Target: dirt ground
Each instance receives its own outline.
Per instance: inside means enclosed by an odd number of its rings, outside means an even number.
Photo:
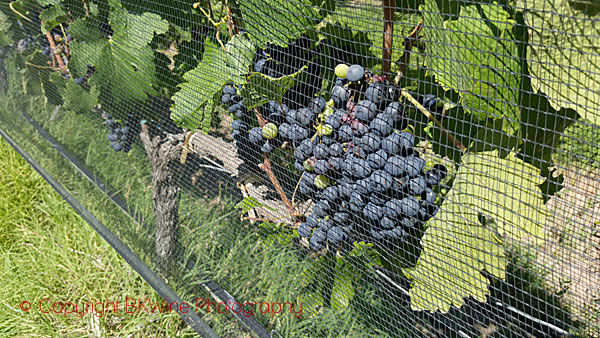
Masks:
[[[573,166],[559,169],[564,176],[564,188],[546,204],[552,214],[546,224],[546,243],[538,255],[538,263],[546,269],[545,281],[549,289],[562,297],[563,302],[570,308],[574,320],[583,322],[585,326],[589,327],[589,336],[600,337],[600,169],[592,170]]]

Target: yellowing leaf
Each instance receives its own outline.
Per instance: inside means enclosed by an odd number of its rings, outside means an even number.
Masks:
[[[435,218],[428,223],[428,227],[422,239],[423,251],[415,268],[405,270],[405,274],[413,281],[410,291],[412,309],[447,312],[451,306],[461,307],[466,297],[472,297],[479,301],[485,301],[490,281],[482,274],[484,270],[497,278],[505,279],[506,259],[503,244],[503,239],[520,240],[529,239],[538,243],[543,240],[542,228],[547,212],[543,203],[543,196],[538,186],[545,180],[539,176],[537,169],[519,159],[513,153],[503,159],[498,158],[497,151],[464,155],[462,165],[458,172],[452,189]],[[485,226],[480,223],[481,214],[489,220]]]

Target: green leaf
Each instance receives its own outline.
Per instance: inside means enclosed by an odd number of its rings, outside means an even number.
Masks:
[[[113,97],[116,102],[122,102],[129,99],[138,100],[145,100],[147,96],[157,94],[152,85],[157,85],[156,71],[154,63],[154,53],[149,45],[155,34],[163,34],[168,28],[168,23],[156,14],[146,13],[139,15],[130,14],[125,10],[115,7],[110,14],[110,23],[114,31],[112,38],[107,40],[98,33],[87,20],[81,20],[74,22],[70,31],[78,43],[71,43],[72,63],[68,66],[81,76],[87,71],[87,64],[95,66],[96,72],[88,81],[90,85],[99,87],[113,93]]]
[[[279,102],[281,102],[283,95],[296,84],[296,81],[302,81],[302,75],[307,67],[306,64],[296,72],[292,74],[277,78],[273,78],[261,73],[253,72],[248,76],[248,80],[242,89],[240,94],[244,99],[245,106],[249,109],[262,105],[272,100]]]
[[[490,281],[484,276],[483,271],[501,279],[505,278],[506,262],[503,239],[518,241],[530,240],[534,244],[540,244],[543,237],[543,227],[547,213],[543,201],[543,195],[537,186],[545,180],[540,177],[536,168],[518,159],[512,153],[504,159],[499,159],[496,151],[465,155],[461,166],[455,178],[453,187],[435,218],[428,222],[428,227],[421,241],[423,250],[415,267],[404,271],[412,281],[410,292],[412,309],[447,312],[451,306],[460,307],[464,302],[464,298],[472,297],[481,302],[485,301]],[[489,220],[485,226],[480,223],[481,218]]]
[[[60,24],[61,23],[67,23],[69,18],[67,14],[60,5],[56,5],[43,10],[40,14],[40,20],[42,21],[41,30],[44,34]]]
[[[322,56],[330,61],[328,63],[329,67],[335,67],[334,62],[339,62],[339,59],[334,58],[335,55],[339,55],[341,51],[350,50],[345,56],[347,64],[358,64],[368,68],[372,67],[377,60],[377,56],[373,52],[373,45],[376,44],[370,40],[368,32],[362,31],[357,31],[356,27],[347,27],[350,23],[343,21],[341,22],[337,21],[334,23],[328,23],[319,29],[318,33],[322,36],[321,45],[329,49],[328,52],[324,52]]]
[[[575,7],[575,2],[564,0],[540,0],[523,2],[526,6],[525,19],[530,31],[530,40],[528,51],[528,65],[531,76],[531,82],[534,89],[547,95],[553,108],[557,110],[564,108],[571,108],[578,112],[582,117],[591,121],[596,124],[600,124],[600,75],[600,47],[600,27],[597,23],[600,18],[600,4],[588,1],[587,11],[580,11]]]
[[[89,112],[97,105],[98,101],[98,91],[96,88],[92,88],[89,92],[82,87],[83,86],[77,84],[73,81],[67,81],[66,86],[63,92],[61,93],[65,103],[64,104],[63,109],[68,111],[81,112]]]
[[[189,129],[195,130],[200,126],[204,133],[208,133],[214,109],[214,102],[218,99],[218,95],[224,85],[230,82],[241,84],[244,80],[244,75],[248,72],[255,50],[255,46],[243,36],[236,36],[229,41],[224,50],[217,44],[207,38],[204,43],[204,53],[201,61],[197,67],[183,74],[184,83],[178,85],[179,90],[172,98],[174,103],[171,109],[171,117],[176,123]]]
[[[13,43],[12,35],[10,31],[9,30],[12,24],[11,23],[8,16],[7,17],[4,13],[0,11],[0,47],[7,46]]]
[[[514,20],[510,19],[508,13],[498,5],[474,4],[462,6],[460,16],[457,20],[445,21],[436,1],[429,0],[424,4],[423,16],[425,41],[428,41],[426,60],[429,70],[434,74],[436,79],[444,88],[455,90],[459,93],[462,105],[480,119],[494,118],[503,120],[502,131],[513,135],[519,128],[519,90],[521,86],[521,64],[515,56],[518,55],[518,48],[513,34]]]
[[[251,40],[260,47],[263,48],[269,43],[275,44],[285,47],[291,41],[296,39],[310,27],[314,26],[320,18],[318,10],[312,7],[310,0],[246,0],[238,2],[243,17],[244,27],[250,36]]]
[[[336,310],[343,309],[349,306],[350,302],[354,296],[355,291],[353,285],[354,270],[350,264],[344,264],[338,261],[335,268],[335,277],[331,294],[331,307]]]
[[[242,212],[245,213],[255,208],[262,207],[265,205],[261,203],[255,198],[250,196],[249,196],[247,197],[246,197],[235,205],[235,208],[239,208],[242,209]]]
[[[37,2],[40,6],[44,6],[57,5],[62,1],[60,0],[37,0]]]

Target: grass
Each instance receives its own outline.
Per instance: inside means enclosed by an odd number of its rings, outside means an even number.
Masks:
[[[157,293],[68,205],[37,172],[2,139],[0,143],[0,227],[0,260],[2,264],[0,294],[0,337],[48,337],[52,336],[71,337],[125,337],[129,336],[166,337],[194,337],[194,333],[176,313],[160,315],[139,312],[125,315],[123,307],[118,314],[113,312],[101,316],[90,314],[81,316],[39,312],[39,304],[45,297],[54,302],[73,302],[79,305],[93,300],[124,301],[127,297],[146,298],[156,301],[160,299]],[[21,311],[20,303],[27,300],[33,306],[28,312]],[[49,307],[44,303],[41,310],[48,311]]]

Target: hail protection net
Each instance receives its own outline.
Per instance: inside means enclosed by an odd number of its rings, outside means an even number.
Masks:
[[[209,0],[195,1],[111,0],[20,0],[0,3],[0,127],[169,285],[219,335],[225,337],[553,337],[565,336],[600,337],[600,49],[600,4],[593,0],[506,0],[498,1],[428,0]],[[118,337],[118,324],[110,333]]]

